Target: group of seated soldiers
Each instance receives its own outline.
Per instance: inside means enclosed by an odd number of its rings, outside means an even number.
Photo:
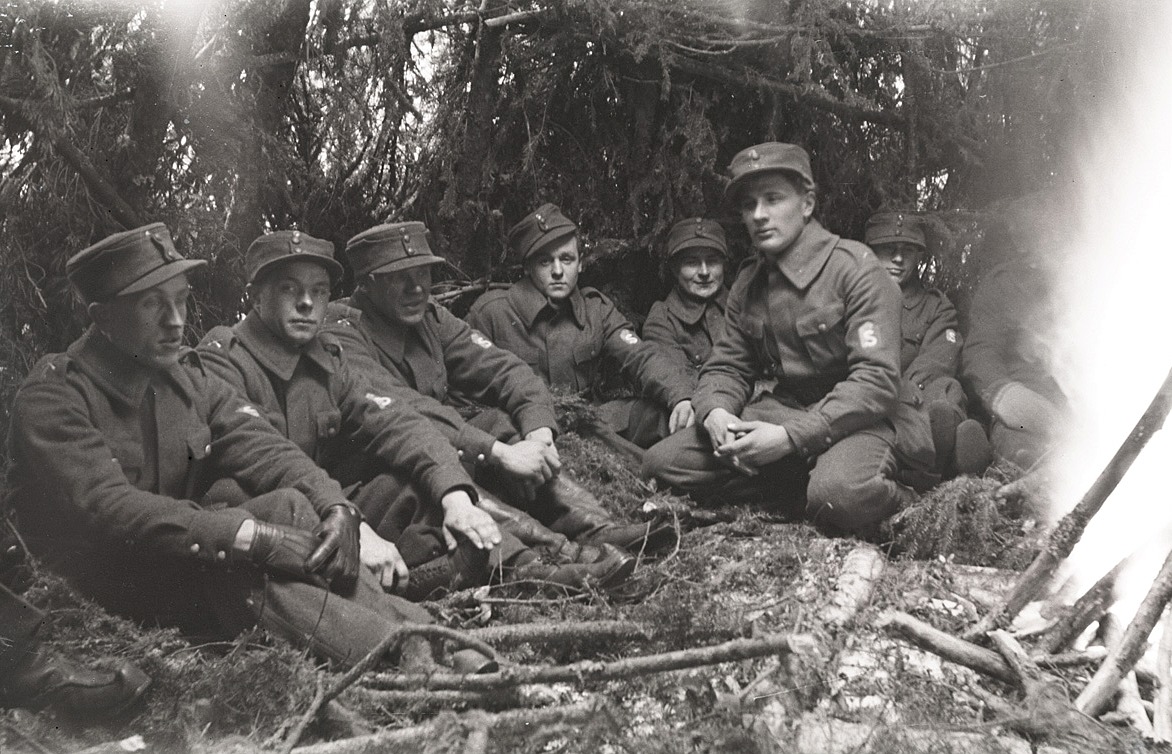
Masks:
[[[92,324],[66,352],[47,356],[32,369],[12,410],[10,498],[28,547],[84,594],[116,613],[202,635],[232,636],[255,624],[343,667],[369,654],[396,624],[434,620],[417,602],[448,590],[504,582],[608,591],[630,578],[638,556],[674,544],[676,531],[659,523],[620,523],[562,467],[551,388],[593,395],[606,359],[636,386],[636,397],[605,402],[597,410],[624,437],[646,449],[642,475],[702,502],[763,501],[835,533],[871,536],[878,524],[944,476],[981,472],[994,454],[1028,465],[1052,425],[1060,396],[995,360],[993,351],[1014,347],[1002,329],[1019,326],[1005,300],[976,298],[974,326],[962,361],[992,428],[992,450],[982,424],[969,417],[958,373],[963,348],[956,311],[944,295],[919,281],[927,241],[915,215],[887,212],[870,219],[864,243],[839,238],[814,220],[815,188],[808,156],[799,146],[770,142],[738,152],[731,164],[728,199],[743,221],[754,251],[733,277],[724,230],[715,220],[693,217],[672,226],[661,257],[672,291],[651,309],[641,336],[604,294],[577,284],[584,264],[576,224],[547,203],[517,222],[508,236],[509,250],[526,271],[521,281],[481,296],[464,322],[431,299],[432,270],[444,260],[432,252],[422,222],[382,224],[350,238],[345,251],[357,288],[349,299],[329,300],[344,271],[331,243],[292,229],[268,233],[246,249],[248,313],[235,325],[212,328],[195,350],[184,346],[190,275],[205,262],[183,258],[161,222],[111,236],[71,257],[65,271]],[[56,704],[79,711],[120,709],[141,695],[148,681],[130,665],[104,673],[77,667],[36,643],[39,613],[7,589],[0,593],[0,704]],[[445,663],[462,672],[490,671],[493,661],[473,650],[448,651],[419,639],[402,643],[388,660],[417,671]],[[1029,286],[1011,272],[1004,284]]]

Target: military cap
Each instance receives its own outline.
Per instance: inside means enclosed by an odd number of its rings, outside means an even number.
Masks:
[[[578,227],[563,214],[559,207],[551,203],[547,203],[523,218],[512,227],[508,234],[509,253],[515,258],[523,262],[531,256],[552,243],[576,233]]]
[[[925,235],[918,217],[900,212],[881,212],[871,216],[866,224],[864,240],[866,244],[871,246],[901,242],[913,244],[926,249]]]
[[[346,243],[346,254],[356,275],[388,273],[420,266],[444,263],[443,259],[432,252],[428,240],[428,230],[422,222],[402,222],[379,225],[357,234]]]
[[[762,173],[777,171],[786,172],[799,179],[801,187],[805,190],[813,190],[815,186],[808,153],[801,147],[794,144],[775,142],[767,142],[750,147],[739,152],[734,156],[729,166],[730,182],[726,188],[725,197],[729,200],[735,200],[737,191],[747,178]]]
[[[727,259],[729,257],[724,229],[717,221],[696,217],[676,222],[670,229],[663,250],[663,261],[667,261],[680,252],[690,248],[709,248],[718,251]]]
[[[206,264],[204,260],[187,260],[177,251],[167,228],[163,223],[155,223],[112,235],[74,255],[66,262],[66,274],[70,283],[86,303],[105,301],[114,297],[143,291],[178,275]]]
[[[332,242],[319,239],[297,230],[285,230],[266,234],[254,240],[247,249],[245,259],[249,282],[254,283],[266,272],[282,262],[291,261],[309,261],[318,263],[328,271],[332,283],[336,283],[343,273],[342,265],[334,259],[334,246]]]

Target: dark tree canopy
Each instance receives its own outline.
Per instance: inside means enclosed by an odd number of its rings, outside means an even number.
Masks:
[[[633,293],[619,298],[637,314],[661,291],[647,254],[674,220],[695,213],[721,217],[734,234],[738,224],[722,204],[722,172],[736,150],[767,139],[798,142],[812,153],[819,190],[819,217],[835,232],[858,238],[868,214],[883,208],[919,209],[933,218],[937,283],[963,293],[982,214],[1001,200],[1060,181],[1068,166],[1069,135],[1081,125],[1083,103],[1103,85],[1111,4],[1080,0],[790,0],[579,0],[466,3],[444,0],[363,3],[350,0],[225,0],[202,7],[182,3],[96,4],[80,0],[7,0],[0,26],[0,407],[37,355],[65,347],[82,325],[62,277],[67,257],[108,233],[157,219],[168,223],[184,251],[212,262],[198,285],[193,335],[240,312],[243,249],[264,230],[296,227],[338,243],[376,222],[423,219],[462,278],[511,276],[502,241],[506,228],[542,201],[555,201],[580,223],[593,259],[592,282],[607,282],[619,261]]]

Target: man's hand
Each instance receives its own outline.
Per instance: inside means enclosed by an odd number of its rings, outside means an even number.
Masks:
[[[554,434],[552,429],[548,427],[540,427],[531,431],[525,436],[525,440],[538,442],[550,446],[554,446]]]
[[[795,447],[784,426],[761,421],[735,421],[726,425],[728,436],[736,438],[715,448],[716,456],[735,458],[751,468],[758,468],[781,459],[794,452]]]
[[[673,408],[669,420],[669,434],[691,426],[695,423],[695,416],[693,406],[691,400],[686,400],[679,401]]]
[[[501,533],[496,523],[488,513],[475,506],[468,494],[462,490],[454,490],[447,493],[441,501],[444,512],[443,527],[443,535],[449,551],[454,550],[458,543],[453,532],[464,534],[477,548],[491,550],[501,542]]]
[[[320,577],[312,574],[306,567],[306,562],[318,546],[318,539],[310,532],[288,526],[249,519],[243,522],[237,534],[233,551],[247,559],[269,573],[325,586]]]
[[[403,592],[409,581],[409,571],[396,546],[380,536],[364,521],[359,527],[361,564],[372,571],[378,579],[384,591]]]
[[[713,448],[719,448],[736,438],[728,432],[728,426],[733,423],[739,422],[738,418],[723,408],[714,408],[704,419],[704,429],[708,434]]]
[[[359,530],[360,518],[352,506],[339,504],[330,507],[324,519],[313,532],[320,541],[306,563],[306,569],[311,572],[322,571],[327,582],[337,591],[348,592],[353,589],[358,578],[360,559]]]
[[[560,472],[561,464],[555,447],[532,440],[523,440],[511,445],[500,442],[493,443],[492,458],[503,470],[529,488],[533,489],[553,479]]]

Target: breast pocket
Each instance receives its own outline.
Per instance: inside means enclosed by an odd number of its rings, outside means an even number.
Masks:
[[[584,390],[592,386],[594,381],[600,352],[600,346],[592,341],[584,341],[575,345],[572,352],[572,356],[574,363],[574,374],[578,384],[574,385],[576,390]]]
[[[200,427],[189,434],[186,441],[189,461],[185,484],[185,497],[192,498],[197,485],[204,479],[210,459],[212,449],[211,440],[211,430],[207,427]]]
[[[820,307],[801,316],[795,321],[795,328],[811,361],[817,367],[826,369],[844,366],[848,352],[844,319],[844,308],[841,302]]]
[[[317,436],[319,440],[326,440],[334,438],[339,434],[341,427],[341,414],[339,410],[335,409],[320,412],[316,415],[317,431]]]
[[[142,477],[144,462],[144,455],[141,443],[130,439],[120,440],[116,438],[109,438],[108,444],[113,456],[113,460],[119,464],[124,475],[130,484],[136,486]]]

